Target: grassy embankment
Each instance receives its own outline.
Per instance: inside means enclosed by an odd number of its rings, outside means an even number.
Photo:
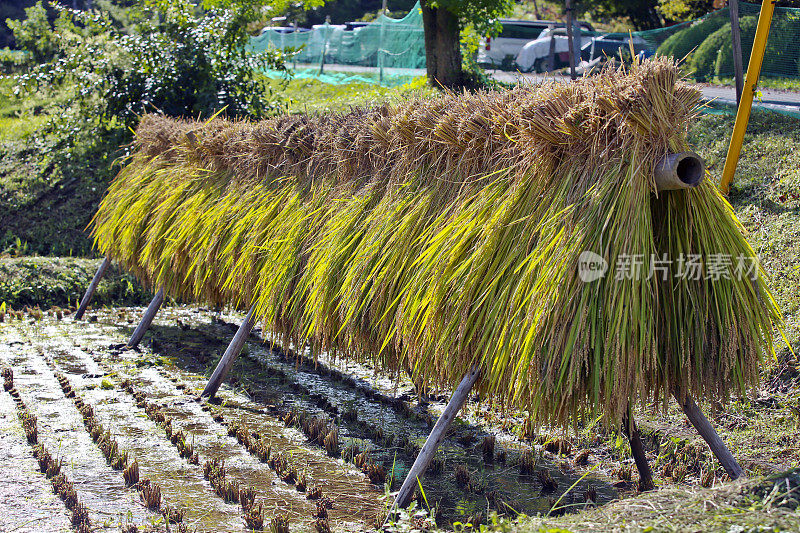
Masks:
[[[37,303],[44,306],[74,302],[92,274],[96,260],[53,258],[29,258],[26,254],[87,255],[91,245],[83,231],[114,171],[109,164],[117,155],[107,154],[70,165],[55,166],[48,154],[49,143],[35,133],[46,119],[47,103],[21,105],[7,99],[0,102],[0,296],[0,301],[15,306]],[[798,525],[800,515],[779,506],[781,495],[763,490],[763,482],[710,488],[699,487],[703,471],[717,468],[707,453],[690,461],[682,450],[697,449],[698,438],[674,406],[665,415],[641,413],[637,415],[646,433],[655,467],[660,491],[566,517],[525,519],[521,524],[505,524],[528,532],[555,527],[581,531],[593,526],[598,530],[702,530],[743,531],[767,523],[786,530],[791,519]],[[800,120],[757,112],[751,121],[730,202],[749,233],[749,240],[762,258],[771,278],[775,295],[787,318],[786,332],[796,353],[800,353],[800,172]],[[776,360],[767,361],[762,386],[750,397],[714,409],[713,421],[750,476],[776,473],[800,466],[800,363],[784,344],[779,344]],[[291,112],[344,110],[353,105],[366,105],[410,96],[420,87],[384,89],[369,85],[330,86],[307,80],[294,80],[288,88]],[[690,128],[691,144],[706,159],[715,180],[720,174],[734,117],[727,115],[706,115]],[[142,300],[143,292],[122,274],[115,274],[98,299],[102,302]],[[686,462],[682,479],[664,469],[668,458]],[[608,456],[617,461],[627,457],[624,444],[607,443]],[[797,502],[797,477],[788,484]]]

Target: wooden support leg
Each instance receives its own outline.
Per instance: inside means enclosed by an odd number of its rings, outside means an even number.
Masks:
[[[402,509],[410,503],[419,478],[423,475],[433,458],[443,437],[468,397],[470,391],[478,379],[480,372],[476,366],[464,377],[450,399],[443,413],[438,419],[403,483],[394,504]]]
[[[141,320],[128,343],[128,347],[132,348],[137,346],[143,337],[145,333],[151,324],[164,300],[164,289],[160,288],[151,301]]]
[[[230,370],[235,360],[238,356],[252,329],[253,325],[253,317],[254,307],[251,307],[242,323],[233,338],[219,362],[201,395],[213,398],[225,378]]]
[[[106,256],[100,265],[87,289],[78,309],[74,317],[77,320],[81,320],[88,306],[99,283],[110,264],[110,258]]]
[[[736,479],[743,475],[743,471],[730,451],[690,395],[687,393],[682,401],[677,394],[675,399],[677,399],[687,417],[698,432],[707,443],[731,479]]]
[[[623,430],[629,440],[632,452],[639,475],[639,491],[643,492],[656,489],[653,480],[652,471],[646,457],[644,448],[639,430],[635,423],[630,408],[628,413],[623,419]]]

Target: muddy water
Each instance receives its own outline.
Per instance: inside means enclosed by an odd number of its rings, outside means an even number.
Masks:
[[[402,480],[415,457],[414,447],[408,450],[387,443],[388,439],[398,443],[399,437],[420,447],[430,431],[429,423],[413,419],[380,401],[365,396],[361,390],[314,371],[313,366],[288,362],[259,342],[250,342],[245,356],[239,359],[229,381],[239,381],[239,389],[273,400],[277,399],[285,409],[295,408],[331,418],[352,409],[357,413],[359,423],[382,429],[384,437],[380,439],[364,434],[363,425],[338,419],[342,444],[353,441],[362,449],[369,449],[374,460],[383,464],[388,472],[394,470],[396,479]],[[513,440],[507,435],[499,435],[497,448],[503,448],[510,460],[507,464],[484,460],[478,448],[486,432],[474,426],[459,424],[450,433],[449,438],[444,441],[439,455],[445,461],[444,474],[427,476],[423,483],[428,501],[438,506],[439,514],[447,522],[490,510],[488,495],[505,502],[514,509],[529,514],[549,511],[554,502],[580,477],[568,471],[564,472],[552,461],[542,457],[537,461],[537,470],[547,470],[558,484],[558,489],[546,491],[536,474],[520,475],[516,460],[529,447]],[[190,357],[177,356],[171,361],[175,365],[197,371],[198,360],[210,360],[203,371],[208,374],[215,360],[202,352],[203,339],[228,339],[232,333],[230,325],[192,320],[184,315],[165,318],[164,323],[179,321],[194,328],[189,331],[173,327],[155,327],[152,333],[161,354],[190,353]],[[356,376],[360,386],[365,383],[387,396],[407,395],[411,385],[376,375],[369,367],[350,363],[346,368],[326,359],[323,353],[320,360]],[[587,477],[566,494],[560,505],[580,505],[589,483],[595,487],[600,504],[617,496],[609,485]],[[473,488],[464,491],[455,481],[454,469],[456,465],[464,465],[473,477]],[[440,402],[422,407],[416,406],[416,411],[428,410],[435,416],[444,405]],[[321,409],[312,399],[313,395],[324,396],[329,405]],[[303,385],[305,391],[299,394],[290,384]],[[289,384],[283,384],[275,375],[283,375],[289,378]],[[225,346],[224,341],[217,349],[221,352]]]
[[[139,503],[137,493],[126,488],[122,476],[107,465],[104,457],[84,428],[81,416],[71,401],[64,396],[54,376],[34,346],[28,345],[17,349],[13,355],[6,352],[0,353],[0,365],[13,367],[14,373],[14,382],[29,410],[37,417],[39,439],[53,456],[65,459],[61,469],[74,484],[80,502],[87,507],[92,525],[97,530],[116,530],[124,524],[148,525],[157,522],[158,516],[148,511]]]
[[[80,374],[65,372],[71,384],[85,402],[93,406],[96,418],[105,428],[109,429],[121,447],[140,463],[140,479],[148,478],[161,486],[164,505],[185,509],[187,525],[200,531],[245,531],[244,523],[239,516],[238,506],[226,503],[221,499],[214,496],[210,485],[204,478],[199,466],[190,464],[180,456],[160,428],[146,416],[142,409],[137,408],[132,398],[115,390],[106,390],[101,388],[103,373],[93,372],[87,375],[99,377],[87,378]],[[68,356],[63,355],[55,357],[56,365],[72,359]]]
[[[65,345],[60,348],[54,336],[52,352],[55,362],[67,375],[82,397],[94,406],[100,422],[107,426],[107,421],[117,425],[111,426],[121,437],[117,439],[123,447],[148,456],[137,455],[142,465],[142,475],[160,483],[171,505],[186,506],[190,510],[198,494],[176,492],[185,488],[187,472],[175,472],[165,467],[173,460],[188,466],[184,459],[181,459],[159,428],[147,419],[142,410],[136,407],[131,397],[117,390],[102,390],[102,377],[113,368],[117,383],[125,376],[135,380],[137,390],[145,391],[149,400],[162,406],[165,414],[171,418],[174,430],[182,429],[187,434],[187,441],[192,442],[203,463],[204,458],[224,458],[228,478],[255,490],[257,502],[263,503],[265,515],[287,514],[294,530],[312,530],[315,503],[307,500],[293,485],[284,483],[265,465],[252,456],[234,438],[227,435],[226,428],[214,420],[195,400],[205,381],[198,376],[185,373],[174,367],[135,367],[139,354],[134,351],[116,350],[99,364],[85,350]],[[245,396],[220,395],[236,403],[236,408],[220,407],[227,421],[244,420],[252,431],[257,431],[272,442],[273,453],[282,452],[291,457],[299,472],[306,471],[311,483],[324,487],[324,494],[335,502],[328,518],[342,531],[361,530],[364,523],[370,523],[381,508],[376,498],[382,494],[364,482],[363,476],[351,466],[304,446],[305,437],[296,430],[287,428],[265,412],[261,405],[248,401]],[[197,524],[210,530],[234,531],[242,529],[243,522],[224,521],[225,514],[208,512]],[[140,412],[140,420],[151,428],[145,436],[137,423],[128,421],[130,412]],[[154,437],[163,442],[155,454],[164,457],[167,463],[154,456],[153,448],[147,448]],[[178,376],[183,377],[181,390],[173,382]],[[159,472],[151,477],[146,471],[146,465]],[[128,441],[138,435],[144,446]],[[373,491],[372,498],[364,494]],[[198,466],[189,467],[199,471]]]
[[[0,464],[0,513],[2,524],[0,530],[30,533],[43,531],[66,532],[71,528],[69,514],[61,500],[52,492],[50,483],[39,470],[37,461],[33,456],[21,425],[18,420],[15,405],[8,393],[0,391],[0,447],[3,459]]]
[[[237,506],[226,504],[212,492],[199,467],[183,460],[158,426],[149,420],[128,394],[117,387],[106,391],[101,386],[103,378],[117,384],[128,376],[150,401],[158,403],[173,420],[174,429],[183,429],[202,459],[225,456],[228,476],[256,490],[257,501],[264,501],[266,522],[275,512],[289,513],[293,530],[312,530],[313,504],[247,452],[195,399],[232,334],[232,325],[214,320],[212,314],[195,308],[171,307],[162,310],[142,346],[136,350],[122,349],[142,309],[120,309],[96,313],[100,320],[81,324],[49,319],[0,332],[0,346],[32,366],[44,365],[41,354],[31,349],[34,344],[63,371],[87,403],[92,404],[101,423],[112,430],[121,446],[139,458],[141,474],[161,483],[166,502],[188,508],[187,521],[200,530],[238,531],[244,528]],[[443,408],[443,401],[417,405],[409,393],[410,383],[374,372],[370,367],[318,357],[328,366],[356,376],[356,381],[337,379],[328,372],[272,351],[254,335],[227,382],[218,395],[223,404],[213,407],[230,422],[239,421],[271,440],[273,452],[281,451],[335,502],[329,513],[332,528],[342,531],[364,530],[382,507],[383,488],[371,485],[353,465],[331,457],[295,429],[287,428],[279,417],[294,408],[337,423],[342,448],[352,443],[370,451],[370,456],[401,481],[430,429],[430,420]],[[536,475],[520,475],[516,460],[531,447],[496,429],[497,449],[505,451],[508,462],[484,460],[480,450],[481,439],[490,432],[473,422],[458,424],[450,431],[439,454],[445,465],[440,475],[428,474],[422,481],[429,504],[437,506],[441,525],[496,509],[510,514],[512,509],[529,514],[546,511],[580,476],[544,457],[537,462],[537,470],[549,472],[559,487],[547,492]],[[565,495],[560,504],[580,506],[589,483],[596,489],[600,503],[617,496],[611,485],[587,476]],[[455,466],[464,466],[472,477],[471,487],[464,489],[455,481]],[[408,400],[409,409],[394,400],[398,396]]]

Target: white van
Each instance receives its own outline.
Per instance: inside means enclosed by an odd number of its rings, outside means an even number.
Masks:
[[[557,21],[528,20],[500,19],[502,29],[496,38],[485,37],[481,39],[477,60],[478,64],[484,67],[505,69],[512,70],[516,68],[515,59],[524,45],[538,38],[543,31],[549,28],[564,28],[566,23]],[[580,21],[580,27],[586,31],[593,31],[593,27],[587,22]]]

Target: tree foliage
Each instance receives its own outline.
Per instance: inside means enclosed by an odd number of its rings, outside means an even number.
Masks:
[[[456,0],[425,0],[426,4],[433,8],[445,9],[453,13],[458,19],[462,29],[468,25],[472,25],[478,34],[483,35],[492,34],[499,30],[497,19],[510,13],[515,5],[514,0],[470,0],[466,1]]]
[[[636,30],[645,30],[657,28],[662,26],[662,21],[657,10],[659,4],[659,0],[592,0],[594,1],[581,3],[577,7],[590,13],[596,18],[601,19],[617,18],[619,17],[628,18]]]
[[[224,9],[198,10],[187,2],[152,3],[140,12],[134,25],[123,29],[114,24],[107,13],[99,11],[76,11],[54,5],[60,13],[53,26],[36,18],[22,22],[15,30],[16,42],[24,44],[38,62],[27,72],[17,76],[17,95],[33,91],[48,92],[60,95],[62,108],[61,118],[72,118],[73,123],[92,123],[109,128],[132,128],[144,112],[159,111],[172,116],[210,116],[222,109],[229,116],[249,115],[257,118],[273,113],[281,104],[257,72],[261,67],[282,68],[282,57],[275,52],[252,54],[245,49],[249,36],[244,28],[251,15],[246,10]],[[37,38],[27,38],[35,28]],[[40,3],[35,9],[44,11]]]

